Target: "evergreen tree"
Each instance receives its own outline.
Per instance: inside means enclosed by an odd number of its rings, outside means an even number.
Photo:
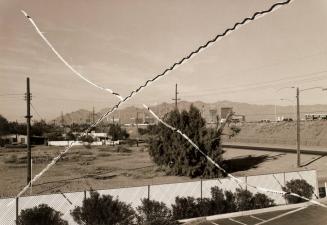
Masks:
[[[118,124],[111,124],[109,128],[109,132],[108,133],[111,137],[112,135],[112,140],[114,141],[121,140],[125,139],[129,137],[129,135],[126,130],[127,129],[120,128],[122,127]]]
[[[216,177],[221,173],[218,169],[208,162],[206,158],[184,139],[179,133],[173,132],[162,124],[160,124],[157,129],[157,134],[154,138],[150,139],[150,146],[149,153],[156,164],[166,167],[170,167],[170,173],[177,175],[184,175],[192,177],[202,176],[207,177]],[[202,117],[199,110],[192,105],[189,111],[181,111],[175,110],[167,114],[164,119],[167,123],[176,128],[179,129],[189,137],[190,137],[192,141],[198,145],[200,149],[218,163],[221,161],[221,157],[222,151],[220,147],[220,137],[218,137],[217,130],[206,128],[205,121]]]

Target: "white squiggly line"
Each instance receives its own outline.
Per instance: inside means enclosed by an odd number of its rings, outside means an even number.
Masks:
[[[81,78],[90,84],[96,87],[105,90],[117,96],[120,100],[116,105],[104,114],[94,123],[85,131],[83,135],[87,134],[91,129],[99,124],[102,120],[110,115],[114,112],[123,104],[129,100],[143,89],[161,77],[172,71],[189,60],[189,59],[211,46],[216,42],[220,40],[225,36],[238,29],[239,27],[257,19],[274,11],[281,6],[291,3],[291,0],[286,0],[288,1],[273,4],[268,10],[254,13],[252,17],[245,18],[242,22],[235,23],[233,27],[227,29],[222,33],[217,35],[212,39],[200,46],[189,54],[162,72],[162,73],[147,81],[136,89],[132,91],[129,95],[124,98],[118,94],[113,92],[110,88],[104,88],[90,81],[73,68],[70,64],[66,62],[64,58],[57,52],[48,40],[44,36],[30,16],[22,9],[22,12],[28,19],[32,24],[38,33],[51,49],[64,64],[72,71]],[[57,156],[51,163],[31,180],[31,184],[35,182],[60,159],[62,155],[69,151],[73,144],[66,147],[64,151]],[[30,183],[22,189],[22,191],[16,196],[19,197],[27,191],[30,186]]]
[[[23,10],[20,11],[24,14],[24,15],[30,22],[32,24],[36,31],[39,35],[50,48],[53,52],[65,65],[67,67],[76,75],[88,83],[97,88],[111,93],[111,94],[115,94],[114,93],[111,89],[100,86],[91,81],[84,76],[68,63],[61,55],[53,46],[44,35],[40,30],[32,18]],[[121,95],[120,98],[122,99]]]
[[[252,185],[249,185],[248,183],[241,180],[231,174],[227,173],[228,172],[224,169],[210,157],[206,154],[184,133],[180,130],[172,126],[165,122],[156,115],[147,105],[143,104],[144,108],[146,108],[155,119],[174,132],[178,133],[186,140],[199,152],[211,163],[230,178],[238,184],[242,184],[246,186],[251,187],[261,192],[271,193],[283,195],[290,195],[298,197],[307,201],[309,201],[314,204],[327,208],[327,206],[319,202],[312,199],[309,199],[303,196],[301,196],[295,193],[275,190]]]

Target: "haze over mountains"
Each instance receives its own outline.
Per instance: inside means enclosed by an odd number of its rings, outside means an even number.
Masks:
[[[220,101],[213,103],[207,103],[199,101],[194,102],[180,101],[178,105],[179,110],[188,110],[191,104],[198,108],[201,112],[203,117],[210,122],[212,119],[212,114],[209,110],[217,110],[218,115],[220,115],[220,107],[232,107],[234,111],[237,115],[246,115],[246,121],[275,120],[275,107],[276,109],[276,116],[291,118],[295,118],[295,106],[290,105],[290,106],[260,105],[227,101]],[[146,117],[151,119],[151,115],[143,108],[138,108],[134,106],[130,106],[119,110],[118,110],[106,119],[104,121],[111,121],[120,118],[120,122],[124,124],[129,123],[134,123],[137,111],[141,122]],[[60,124],[63,120],[65,124],[78,123],[88,123],[93,121],[93,112],[83,109],[81,109],[76,111],[59,116],[52,121]],[[320,105],[305,105],[301,106],[301,117],[303,118],[306,113],[327,113],[327,105]],[[168,112],[174,109],[174,103],[167,103],[165,102],[158,105],[149,107],[161,117],[165,115]],[[105,113],[110,108],[106,108],[99,111],[95,112],[94,117],[95,120]]]

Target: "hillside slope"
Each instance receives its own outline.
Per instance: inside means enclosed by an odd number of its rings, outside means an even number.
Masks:
[[[241,131],[238,135],[230,139],[225,139],[226,142],[254,143],[274,144],[289,145],[296,145],[296,122],[279,122],[277,123],[244,123],[240,125]],[[301,144],[305,146],[327,146],[327,121],[301,121]]]

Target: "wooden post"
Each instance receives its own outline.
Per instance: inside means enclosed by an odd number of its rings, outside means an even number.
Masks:
[[[150,200],[150,185],[148,185],[148,200]]]
[[[16,224],[18,224],[19,210],[19,199],[20,198],[16,197]]]
[[[299,92],[299,88],[296,89],[297,106],[297,167],[300,167],[301,166],[300,153],[300,102],[299,97],[300,99]]]
[[[30,184],[31,180],[31,145],[30,141],[31,131],[31,126],[30,121],[31,121],[30,108],[31,95],[30,90],[30,81],[28,77],[27,76],[26,85],[27,85],[26,89],[26,94],[27,110],[26,121],[27,119],[27,184]]]
[[[200,184],[200,196],[202,202],[203,196],[203,181],[201,177]]]

